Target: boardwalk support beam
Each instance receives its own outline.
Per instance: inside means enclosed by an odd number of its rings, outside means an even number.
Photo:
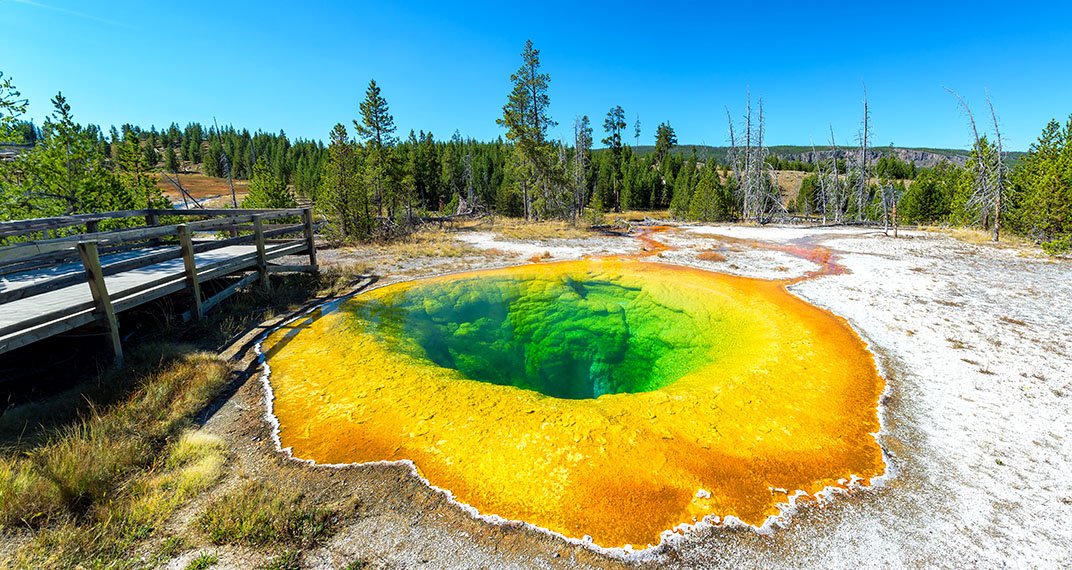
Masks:
[[[81,242],[77,245],[86,273],[86,277],[88,282],[98,318],[104,321],[109,333],[108,339],[114,355],[114,363],[116,367],[121,367],[123,362],[123,355],[117,320],[107,289],[102,271],[96,242]]]
[[[302,208],[302,216],[304,223],[304,235],[308,251],[310,270],[314,274],[318,272],[314,236],[313,217],[311,208]]]
[[[190,228],[185,224],[181,224],[176,227],[180,243],[185,272],[186,281],[191,295],[191,315],[194,320],[200,320],[203,314],[200,286],[197,274],[196,262],[194,256],[194,251]]]
[[[271,287],[267,266],[267,261],[265,245],[265,240],[263,224],[263,215],[259,214],[253,215],[254,235],[257,257],[256,265],[257,273],[261,282],[262,289],[266,292],[271,292]]]

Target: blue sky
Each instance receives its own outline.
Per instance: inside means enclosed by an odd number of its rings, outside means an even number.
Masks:
[[[683,143],[723,145],[727,143],[726,106],[739,117],[748,91],[764,100],[768,144],[825,144],[831,125],[840,143],[850,143],[859,127],[865,81],[872,112],[876,145],[967,148],[971,142],[967,119],[943,85],[961,92],[979,117],[985,114],[985,88],[994,101],[1008,149],[1027,149],[1051,118],[1066,119],[1072,111],[1072,7],[1064,3],[954,2],[903,3],[743,2],[698,5],[677,2],[405,3],[192,2],[0,0],[0,22],[5,45],[0,67],[30,100],[30,116],[39,122],[50,112],[49,98],[62,89],[79,122],[105,125],[213,122],[325,140],[335,122],[351,125],[370,78],[378,80],[403,137],[411,129],[489,139],[503,134],[497,125],[525,40],[531,37],[551,78],[549,93],[556,138],[569,138],[575,115],[589,114],[598,132],[608,108],[621,104],[631,124],[638,114],[642,125],[641,144],[651,144],[657,124],[668,120]]]

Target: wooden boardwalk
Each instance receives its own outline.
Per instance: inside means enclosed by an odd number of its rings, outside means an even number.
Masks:
[[[195,319],[233,293],[257,281],[268,288],[267,274],[278,271],[317,271],[310,209],[290,210],[203,210],[195,211],[145,210],[0,223],[0,237],[16,242],[0,248],[0,354],[96,321],[105,324],[118,363],[123,359],[116,314],[164,296],[184,292],[189,316]],[[145,217],[147,226],[103,232],[95,231],[102,220]],[[216,295],[204,299],[199,288],[202,283],[225,276],[242,274],[241,278]],[[87,232],[41,240],[24,239],[63,229],[69,232],[71,227],[84,226]],[[163,215],[206,218],[182,224],[151,225]],[[297,255],[308,256],[307,265],[279,265],[281,258]],[[301,217],[301,223],[270,226],[266,221]],[[289,234],[299,234],[297,239],[271,239]],[[219,238],[220,232],[228,232],[231,237]],[[198,232],[207,239],[194,239]]]

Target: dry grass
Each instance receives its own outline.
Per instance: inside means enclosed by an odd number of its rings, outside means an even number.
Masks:
[[[998,242],[993,241],[991,232],[973,228],[956,228],[932,226],[922,226],[921,231],[944,233],[957,240],[965,243],[1003,248],[1011,248],[1024,250],[1028,252],[1041,254],[1041,249],[1032,242],[1020,236],[1009,233],[1002,233]]]
[[[370,275],[373,267],[370,263],[362,262],[348,262],[350,263],[337,264],[329,266],[322,266],[317,284],[317,296],[335,296],[350,292],[357,284]]]
[[[179,180],[185,190],[198,200],[215,196],[224,197],[229,204],[231,197],[231,189],[226,178],[213,178],[200,173],[183,173],[179,175]],[[165,195],[182,204],[181,193],[161,175],[155,184]],[[248,180],[234,180],[236,198],[240,203],[248,192]]]
[[[157,531],[183,501],[215,484],[223,472],[225,457],[221,441],[191,430],[191,418],[215,398],[229,378],[229,365],[213,356],[195,353],[176,357],[157,371],[131,382],[137,388],[126,398],[108,407],[91,407],[88,415],[71,425],[49,429],[37,444],[22,444],[15,452],[0,458],[0,532],[33,529],[32,537],[7,563],[22,568],[73,567],[80,563],[90,567],[125,567],[137,544]]]
[[[697,254],[697,259],[702,261],[717,262],[722,262],[726,261],[725,256],[715,251],[704,251]]]
[[[455,239],[453,232],[436,229],[429,229],[420,231],[400,240],[382,243],[375,246],[382,255],[400,260],[427,257],[434,257],[455,258],[470,255],[481,255],[480,251],[466,244]]]
[[[642,222],[646,219],[657,220],[668,220],[672,217],[669,210],[628,210],[620,213],[611,213],[606,215],[615,218],[619,218],[625,221],[632,222]]]
[[[482,230],[493,232],[501,239],[512,240],[576,239],[593,237],[599,235],[581,225],[577,226],[567,221],[552,220],[548,221],[527,221],[515,218],[496,218],[494,221],[481,227]]]

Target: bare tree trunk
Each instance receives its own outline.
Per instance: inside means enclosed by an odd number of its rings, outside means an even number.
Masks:
[[[974,187],[972,195],[965,207],[975,212],[976,221],[981,223],[985,230],[992,230],[994,242],[1000,238],[1000,214],[1004,181],[1003,150],[1001,146],[1000,132],[996,133],[998,141],[996,149],[988,145],[984,148],[983,141],[978,132],[973,115],[965,100],[957,93],[947,87],[945,89],[955,96],[968,115],[975,142],[975,162],[973,168]],[[991,103],[990,107],[996,130],[998,127],[996,117]],[[994,216],[993,228],[989,227],[991,212]]]
[[[862,128],[860,136],[860,155],[858,165],[860,169],[859,176],[859,187],[857,191],[857,219],[861,221],[865,219],[865,214],[864,210],[866,197],[869,189],[868,146],[869,131],[870,127],[869,122],[869,109],[866,91],[866,85],[864,85],[864,114]]]
[[[833,131],[831,125],[830,130],[832,153],[833,175],[832,182],[834,191],[833,195],[834,199],[834,223],[840,224],[843,220],[843,207],[845,199],[842,195],[841,189],[842,189],[837,161],[839,150],[837,146]]]
[[[894,236],[896,239],[898,236],[898,228],[897,211],[897,207],[898,201],[894,199],[893,206],[893,221],[892,219],[893,224]]]
[[[995,156],[996,178],[993,185],[995,190],[994,211],[993,241],[999,241],[1000,229],[1000,218],[1005,181],[1003,144],[998,123],[992,102],[988,92],[987,99],[994,125],[997,142],[996,157]]]

